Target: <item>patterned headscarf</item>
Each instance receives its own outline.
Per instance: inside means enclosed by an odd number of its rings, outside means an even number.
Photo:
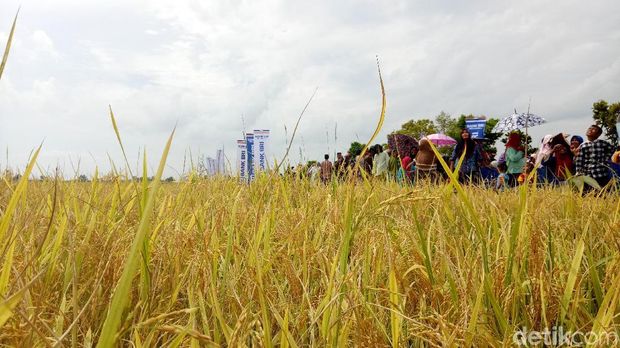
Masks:
[[[548,160],[551,155],[553,152],[553,148],[551,144],[552,139],[553,140],[554,136],[550,134],[546,135],[545,135],[542,141],[542,145],[536,157],[535,165],[539,165],[544,161]]]

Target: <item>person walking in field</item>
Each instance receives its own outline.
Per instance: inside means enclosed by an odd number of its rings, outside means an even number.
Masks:
[[[334,164],[334,168],[335,174],[337,178],[341,178],[344,174],[345,162],[345,160],[341,152],[336,153],[337,158]]]
[[[344,156],[343,166],[342,173],[343,178],[348,178],[353,169],[355,164],[353,155],[352,157],[350,153],[351,152],[346,152]]]
[[[311,164],[308,170],[307,177],[310,178],[311,181],[317,181],[320,175],[320,165],[318,161],[312,164]]]
[[[325,183],[329,182],[331,179],[333,168],[331,161],[329,161],[329,155],[325,153],[324,157],[324,161],[320,164],[320,174],[321,180],[324,184]]]
[[[374,160],[374,155],[376,154],[375,149],[374,147],[370,147],[368,150],[360,160],[360,165],[361,169],[364,173],[360,172],[360,176],[361,178],[364,174],[368,176],[368,175],[372,175],[374,172],[373,168]]]
[[[388,171],[390,180],[395,180],[397,177],[399,168],[400,168],[398,156],[397,151],[391,150],[393,149],[387,149],[386,152],[388,152],[389,156]]]
[[[406,183],[408,184],[412,182],[412,173],[413,157],[411,153],[406,153],[402,158],[400,162],[400,168],[398,173],[397,178],[400,182]]]
[[[375,155],[373,157],[373,176],[381,178],[385,178],[387,177],[389,161],[389,154],[384,150],[380,144],[376,144],[374,147],[375,151]]]
[[[611,179],[611,174],[607,163],[611,158],[614,148],[609,142],[598,138],[602,135],[602,129],[597,125],[591,125],[586,132],[587,140],[580,145],[577,156],[575,160],[575,169],[577,175],[586,175],[591,177],[596,180],[598,184],[602,187],[606,186]],[[584,192],[591,190],[593,188],[588,185]]]

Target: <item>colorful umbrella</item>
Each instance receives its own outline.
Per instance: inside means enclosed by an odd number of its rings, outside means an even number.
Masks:
[[[526,113],[517,114],[515,109],[515,113],[499,121],[493,129],[492,132],[497,133],[504,133],[513,131],[521,129],[525,129],[526,140],[527,139],[528,133],[528,128],[534,126],[540,125],[546,122],[544,118],[530,113],[528,108],[528,112]],[[527,146],[525,149],[525,156],[527,159]]]
[[[521,129],[526,129],[530,127],[539,125],[545,123],[545,119],[539,116],[529,113],[523,113],[519,114],[515,113],[500,120],[495,126],[492,131],[494,133],[504,133]]]
[[[394,133],[387,136],[388,140],[388,145],[392,151],[396,151],[398,156],[402,158],[413,153],[413,149],[418,147],[418,143],[416,139],[407,135]]]
[[[434,144],[439,147],[452,146],[457,144],[456,140],[444,134],[432,134],[425,137],[432,142]]]

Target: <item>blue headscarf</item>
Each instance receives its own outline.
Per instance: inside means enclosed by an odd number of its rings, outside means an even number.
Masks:
[[[570,141],[573,142],[571,141],[576,140],[580,143],[578,144],[582,144],[584,141],[583,137],[577,135],[573,135],[575,136],[572,136]]]

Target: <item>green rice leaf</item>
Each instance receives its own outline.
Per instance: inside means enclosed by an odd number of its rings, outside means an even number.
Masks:
[[[102,348],[115,346],[118,330],[121,324],[121,318],[128,302],[132,286],[133,279],[140,265],[140,253],[147,238],[149,231],[151,221],[151,215],[153,211],[157,193],[161,183],[161,178],[165,165],[175,131],[173,131],[168,140],[164,149],[157,172],[153,179],[151,191],[149,192],[144,211],[142,216],[128,256],[124,264],[123,271],[121,276],[117,284],[105,319],[97,346]]]

